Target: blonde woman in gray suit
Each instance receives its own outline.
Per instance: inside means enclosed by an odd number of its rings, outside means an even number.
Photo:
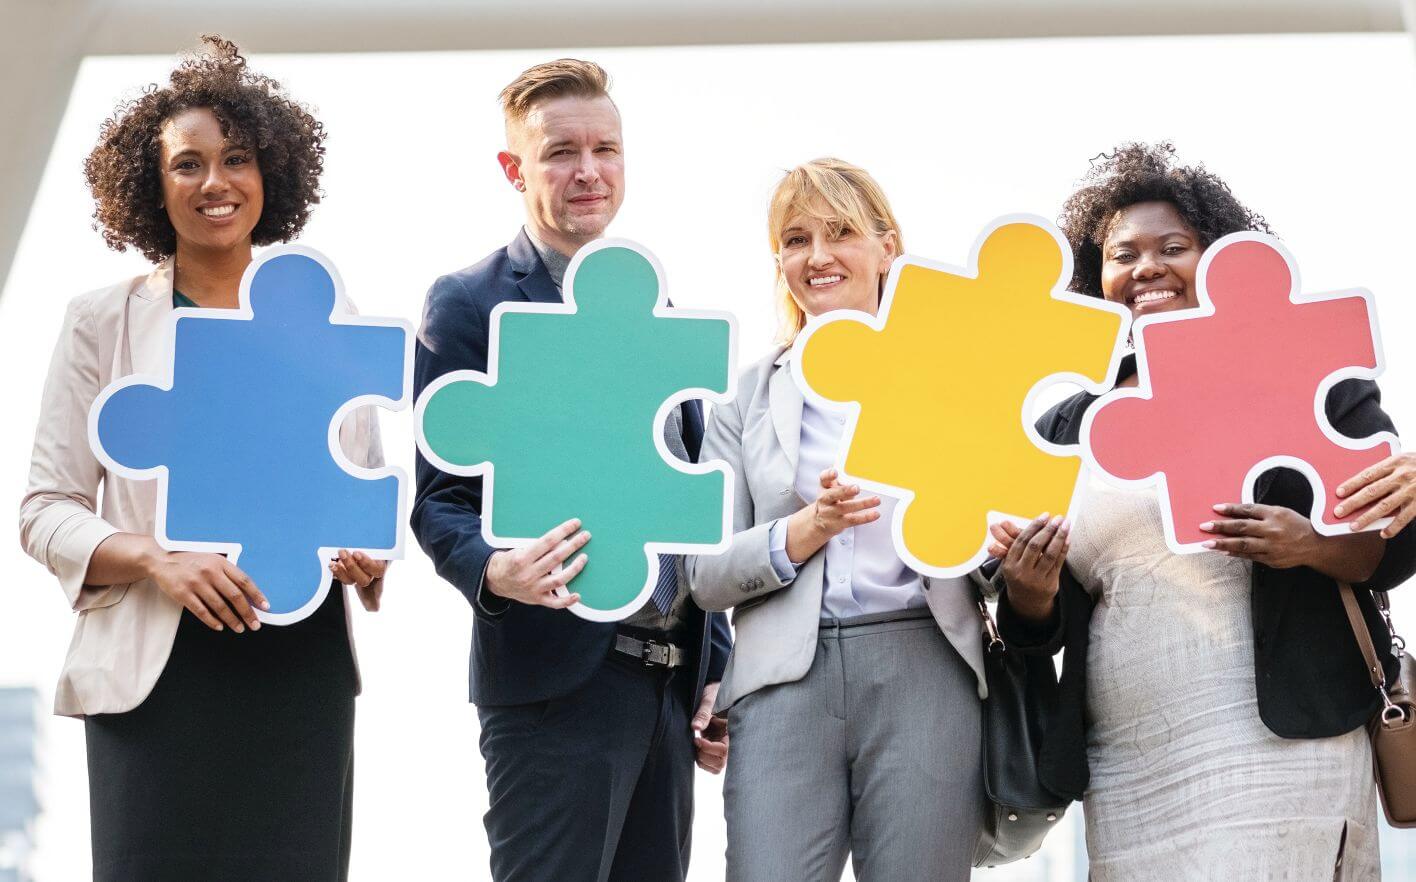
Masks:
[[[980,700],[985,694],[980,634],[969,579],[931,580],[910,569],[894,552],[889,528],[893,503],[840,481],[834,470],[845,418],[805,402],[791,378],[790,345],[809,317],[840,308],[876,313],[887,271],[902,247],[899,227],[879,185],[864,170],[835,159],[819,159],[792,169],[770,199],[769,224],[783,324],[778,347],[741,375],[736,401],[715,408],[704,441],[703,458],[728,460],[736,477],[734,538],[726,554],[685,559],[692,595],[705,610],[734,610],[736,641],[718,694],[716,711],[728,714],[732,753],[725,784],[728,878],[734,882],[822,882],[839,879],[849,853],[857,880],[967,880],[981,822]]]

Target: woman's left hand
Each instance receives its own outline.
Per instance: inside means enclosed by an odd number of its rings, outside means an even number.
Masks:
[[[341,549],[337,558],[330,563],[329,567],[331,572],[341,583],[354,585],[366,610],[374,612],[379,610],[383,585],[383,579],[388,567],[388,561],[374,559],[362,552],[351,552]]]
[[[1336,493],[1343,500],[1334,510],[1335,515],[1342,517],[1365,506],[1371,506],[1350,524],[1353,531],[1363,530],[1379,519],[1389,516],[1394,520],[1379,533],[1385,539],[1392,538],[1416,518],[1416,454],[1409,452],[1390,457],[1350,478],[1337,488]]]
[[[1226,519],[1201,523],[1200,530],[1217,534],[1217,538],[1204,542],[1204,547],[1261,563],[1270,567],[1280,569],[1312,564],[1317,558],[1317,547],[1321,538],[1307,518],[1290,508],[1252,503],[1240,504],[1219,504],[1213,508]]]

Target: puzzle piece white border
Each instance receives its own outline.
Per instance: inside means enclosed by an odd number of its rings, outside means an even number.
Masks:
[[[791,361],[793,380],[806,399],[826,411],[847,416],[840,448],[834,462],[842,482],[857,483],[864,489],[898,499],[891,525],[894,549],[907,566],[924,575],[940,579],[966,576],[988,559],[989,525],[1005,520],[1024,525],[1041,512],[1028,514],[989,510],[981,529],[978,549],[968,560],[949,567],[936,567],[922,561],[909,550],[903,536],[903,516],[917,494],[913,490],[849,475],[844,465],[853,440],[861,409],[859,402],[841,402],[818,395],[802,374],[802,355],[811,335],[823,326],[838,321],[855,321],[881,332],[885,328],[900,275],[905,266],[912,265],[977,280],[979,255],[986,240],[1002,227],[1022,223],[1041,228],[1056,241],[1063,263],[1051,291],[1052,299],[1114,314],[1121,320],[1103,381],[1096,382],[1072,370],[1045,375],[1030,388],[1022,403],[1019,416],[1025,434],[1042,451],[1058,457],[1082,455],[1077,445],[1058,445],[1038,434],[1032,415],[1037,400],[1048,387],[1063,383],[1075,384],[1096,395],[1107,391],[1125,353],[1124,341],[1132,317],[1124,306],[1066,290],[1074,274],[1071,246],[1054,224],[1039,216],[1017,212],[995,218],[975,239],[965,267],[908,255],[895,258],[886,280],[880,306],[875,316],[859,310],[838,310],[811,317],[793,345]],[[1078,474],[1066,515],[1074,518],[1084,496],[1087,471],[1084,465]],[[979,364],[977,381],[987,383],[987,364]],[[972,427],[962,422],[957,431],[967,434]],[[1008,326],[997,327],[998,334],[1007,334]]]
[[[1327,420],[1325,406],[1329,391],[1337,383],[1349,378],[1374,379],[1385,371],[1385,359],[1378,325],[1375,297],[1365,288],[1303,295],[1298,267],[1293,255],[1275,236],[1245,231],[1222,236],[1206,249],[1196,269],[1197,306],[1140,317],[1132,326],[1137,362],[1138,386],[1112,390],[1092,403],[1082,418],[1080,437],[1084,461],[1103,481],[1120,488],[1137,489],[1157,486],[1166,544],[1176,554],[1189,554],[1211,551],[1201,543],[1182,543],[1177,539],[1169,498],[1167,473],[1161,469],[1142,479],[1127,479],[1110,474],[1094,456],[1089,437],[1095,416],[1102,408],[1119,399],[1134,398],[1149,400],[1153,397],[1147,351],[1143,344],[1145,329],[1153,325],[1205,318],[1216,313],[1206,282],[1210,264],[1222,249],[1238,242],[1257,242],[1273,248],[1284,260],[1290,273],[1290,303],[1301,304],[1361,297],[1365,301],[1374,354],[1374,368],[1346,367],[1329,374],[1318,386],[1313,400],[1314,416],[1321,431],[1333,444],[1352,450],[1366,450],[1391,442],[1393,454],[1401,449],[1397,435],[1383,431],[1363,439],[1353,439],[1338,432]],[[1351,534],[1348,523],[1330,524],[1323,520],[1325,487],[1316,470],[1304,460],[1288,455],[1270,455],[1256,462],[1245,475],[1242,486],[1242,503],[1254,503],[1254,483],[1263,472],[1283,466],[1303,473],[1315,496],[1308,516],[1317,532],[1328,537]],[[1379,530],[1391,523],[1392,518],[1383,518],[1366,528],[1369,532]]]
[[[733,499],[735,478],[730,466],[723,460],[692,464],[681,460],[668,449],[663,438],[665,422],[671,410],[688,400],[703,399],[719,404],[729,404],[736,398],[738,329],[736,316],[729,312],[670,307],[665,272],[656,256],[639,243],[623,238],[603,238],[583,246],[572,259],[566,271],[562,304],[503,300],[491,309],[487,360],[488,371],[458,370],[439,376],[424,389],[415,406],[415,436],[418,449],[429,462],[442,471],[461,476],[483,478],[483,508],[480,528],[485,541],[495,548],[519,548],[533,544],[541,537],[512,537],[496,535],[492,530],[496,465],[489,460],[466,467],[446,461],[433,452],[422,429],[425,406],[435,393],[450,383],[469,381],[492,387],[498,383],[501,318],[506,313],[573,315],[577,310],[573,283],[580,265],[599,249],[626,248],[646,259],[654,269],[658,285],[658,298],[652,312],[654,317],[712,319],[728,322],[727,385],[723,394],[695,386],[679,390],[661,404],[650,426],[655,447],[664,462],[683,474],[698,475],[716,473],[724,474],[721,541],[710,545],[673,542],[651,542],[644,545],[649,568],[645,584],[630,602],[612,610],[597,610],[579,602],[567,608],[577,616],[593,622],[618,622],[637,612],[651,598],[659,574],[659,554],[715,554],[728,550],[733,532]],[[556,592],[564,597],[571,592],[565,587]]]
[[[165,320],[161,374],[132,374],[113,381],[98,394],[88,414],[88,439],[91,450],[108,471],[130,480],[158,480],[154,533],[156,541],[167,550],[224,554],[239,567],[241,543],[181,541],[167,537],[167,518],[169,469],[164,464],[148,469],[131,469],[109,456],[98,437],[98,417],[108,400],[121,389],[137,385],[149,385],[170,393],[174,385],[176,335],[179,322],[189,319],[248,321],[254,318],[249,289],[256,273],[267,262],[281,256],[299,255],[316,261],[331,276],[336,300],[329,321],[334,325],[398,327],[404,331],[404,348],[402,396],[395,401],[379,395],[362,395],[343,404],[332,417],[327,434],[328,449],[337,466],[354,477],[371,480],[392,476],[398,481],[396,543],[392,548],[348,548],[352,551],[361,551],[376,559],[403,559],[408,497],[405,471],[393,465],[366,469],[348,459],[339,441],[339,430],[345,419],[361,406],[374,405],[397,412],[410,405],[415,332],[409,321],[388,317],[360,317],[346,296],[342,278],[330,260],[314,249],[303,245],[287,244],[266,248],[250,263],[243,274],[239,291],[239,309],[186,307],[172,309]],[[274,625],[289,625],[308,617],[325,601],[333,575],[324,579],[315,595],[299,609],[282,614],[255,610],[260,621]],[[341,547],[321,547],[316,551],[323,562],[334,559]]]

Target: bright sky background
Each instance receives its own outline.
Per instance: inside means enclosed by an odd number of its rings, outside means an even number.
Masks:
[[[735,311],[741,321],[743,366],[767,350],[772,330],[770,259],[764,232],[766,197],[784,168],[813,157],[834,154],[872,170],[893,201],[910,253],[962,264],[978,231],[1000,213],[1031,212],[1052,218],[1093,156],[1124,140],[1174,139],[1185,159],[1205,162],[1272,223],[1300,261],[1305,291],[1364,286],[1376,291],[1386,346],[1385,404],[1401,429],[1416,426],[1416,354],[1407,343],[1413,325],[1410,206],[1416,203],[1412,163],[1413,48],[1405,35],[1084,40],[311,56],[253,56],[253,63],[316,108],[330,133],[325,200],[301,240],[332,258],[362,312],[418,319],[424,292],[437,275],[472,263],[511,240],[520,222],[520,202],[494,162],[503,137],[495,95],[531,63],[566,54],[597,59],[611,72],[625,123],[628,195],[612,234],[637,239],[659,255],[676,304]],[[411,557],[393,568],[380,614],[356,613],[355,631],[365,690],[358,709],[355,833],[353,880],[480,878],[486,874],[485,793],[473,708],[465,702],[471,609],[456,591],[438,579],[410,536]],[[170,57],[90,58],[80,74],[0,305],[0,361],[13,430],[0,437],[0,499],[19,505],[43,376],[68,298],[147,270],[141,256],[110,253],[90,227],[91,201],[81,181],[81,163],[116,101],[148,82],[166,80]],[[35,685],[49,703],[74,621],[54,580],[11,541],[0,546],[0,560],[13,575],[0,602],[0,685]],[[82,879],[89,869],[82,724],[55,718],[45,726],[46,804],[34,862],[39,882]],[[693,879],[723,878],[720,780],[700,773]],[[1071,837],[1060,832],[1024,875],[994,870],[983,879],[1033,879],[1053,859],[1057,879],[1070,862]],[[385,446],[392,461],[412,470],[411,416],[384,417]],[[1398,622],[1416,640],[1416,598],[1397,597]],[[216,734],[193,750],[239,750]]]

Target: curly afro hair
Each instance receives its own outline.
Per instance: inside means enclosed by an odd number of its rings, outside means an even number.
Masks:
[[[1168,142],[1151,145],[1130,142],[1095,158],[1082,186],[1065,203],[1058,221],[1072,248],[1074,260],[1073,291],[1101,298],[1102,245],[1120,210],[1141,202],[1160,201],[1170,202],[1198,234],[1203,248],[1229,233],[1251,230],[1272,233],[1264,218],[1241,204],[1222,180],[1201,165],[1181,166],[1176,163],[1174,146]]]
[[[102,127],[98,143],[85,161],[85,177],[95,200],[94,225],[110,247],[121,252],[131,246],[156,263],[176,253],[176,233],[162,205],[159,137],[164,121],[190,108],[210,108],[218,119],[225,138],[255,149],[263,181],[264,209],[252,232],[253,245],[287,241],[298,235],[321,196],[318,181],[323,170],[325,133],[323,125],[302,105],[285,96],[278,82],[250,71],[236,44],[215,36],[204,36],[205,52],[186,57],[172,73],[167,86],[149,85],[140,97],[121,105]]]

